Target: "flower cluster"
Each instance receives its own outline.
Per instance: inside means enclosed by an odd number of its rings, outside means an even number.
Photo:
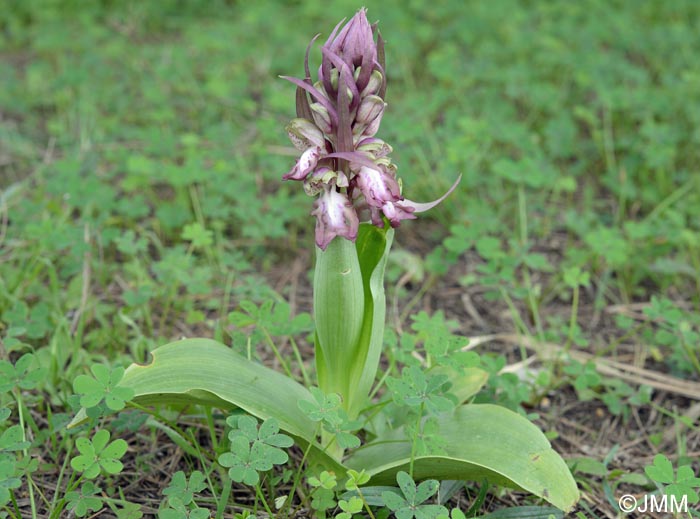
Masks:
[[[444,196],[432,203],[419,204],[403,198],[395,167],[389,157],[392,147],[376,136],[385,109],[386,75],[384,69],[384,43],[375,26],[370,25],[362,8],[342,29],[337,25],[322,48],[322,62],[318,71],[318,81],[312,83],[309,67],[309,51],[316,38],[308,46],[305,59],[305,79],[283,77],[297,85],[296,106],[297,116],[286,128],[294,146],[302,153],[294,166],[284,179],[303,181],[306,194],[317,197],[312,214],[317,218],[316,243],[323,250],[337,235],[355,241],[361,217],[380,227],[384,227],[384,217],[395,228],[402,220],[415,218],[414,213],[426,210],[440,202]]]

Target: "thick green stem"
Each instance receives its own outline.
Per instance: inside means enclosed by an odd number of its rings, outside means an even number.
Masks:
[[[375,380],[381,354],[386,308],[386,304],[383,284],[385,267],[394,232],[390,227],[378,228],[370,224],[361,224],[355,244],[342,238],[335,238],[324,251],[318,249],[314,281],[314,315],[316,323],[316,362],[319,387],[326,393],[336,393],[341,396],[342,404],[350,419],[355,419],[366,405]]]
[[[327,394],[336,393],[341,396],[344,408],[348,410],[351,403],[354,389],[351,385],[351,373],[357,363],[363,363],[364,359],[358,357],[358,344],[362,328],[365,302],[361,270],[355,245],[346,239],[336,238],[330,243],[325,251],[317,248],[317,258],[314,279],[314,313],[316,324],[316,363],[319,388]]]

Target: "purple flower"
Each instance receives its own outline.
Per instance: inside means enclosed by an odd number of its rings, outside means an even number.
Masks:
[[[355,177],[355,186],[360,189],[370,207],[382,208],[386,202],[393,202],[399,200],[403,200],[400,193],[399,185],[395,178],[388,172],[386,168],[362,166]]]
[[[382,228],[386,221],[395,228],[402,220],[415,218],[414,213],[425,211],[440,202],[457,186],[458,180],[443,197],[426,205],[404,199],[394,165],[389,157],[392,147],[375,136],[379,129],[386,105],[384,98],[386,87],[383,39],[374,25],[369,24],[364,7],[341,29],[342,20],[335,28],[322,48],[322,59],[316,83],[310,78],[309,53],[315,37],[307,49],[304,65],[305,75],[304,79],[283,76],[297,86],[296,104],[297,117],[286,127],[292,143],[302,154],[292,169],[282,179],[303,181],[306,194],[317,197],[312,214],[317,218],[316,243],[324,251],[333,238],[340,236],[355,241],[357,234],[360,215]]]
[[[346,195],[339,192],[332,186],[327,186],[315,203],[315,208],[311,214],[317,216],[316,233],[316,243],[321,249],[325,250],[331,240],[337,236],[341,236],[353,241],[356,239],[359,226],[359,220],[356,211]]]

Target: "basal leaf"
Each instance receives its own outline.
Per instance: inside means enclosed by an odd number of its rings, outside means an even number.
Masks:
[[[250,361],[222,344],[208,339],[186,339],[162,346],[152,352],[152,362],[146,365],[131,364],[125,372],[119,387],[128,388],[134,392],[134,400],[142,404],[161,402],[172,403],[189,402],[215,406],[225,409],[240,408],[261,419],[275,418],[281,429],[298,438],[305,444],[311,443],[316,447],[315,438],[316,425],[297,407],[300,400],[314,401],[312,394],[301,385],[285,376],[260,364]],[[311,455],[341,475],[345,469],[318,448],[313,448]],[[71,425],[80,424],[82,415],[75,418]]]
[[[416,457],[414,464],[414,479],[431,479],[488,480],[492,483],[523,489],[543,498],[552,504],[564,510],[570,509],[578,499],[579,495],[576,485],[565,463],[553,449],[542,432],[525,418],[504,408],[490,404],[472,405],[459,407],[453,414],[446,414],[438,417],[439,433],[445,441],[445,454]],[[347,467],[356,469],[363,468],[372,476],[371,485],[392,484],[397,472],[409,469],[411,445],[405,438],[403,431],[398,430],[356,451],[346,461]]]

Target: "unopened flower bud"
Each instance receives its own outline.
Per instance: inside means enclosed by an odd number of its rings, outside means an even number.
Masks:
[[[326,98],[328,98],[329,97],[321,81],[316,81],[313,86],[316,90]]]
[[[367,53],[369,58],[368,62],[374,62],[377,58],[377,52],[372,30],[371,26],[367,20],[365,10],[361,9],[342,29],[329,45],[330,50],[336,54],[350,66],[358,66],[362,63],[364,55]]]
[[[367,126],[361,134],[365,137],[373,137],[377,132],[379,128],[383,113],[383,109],[376,118],[374,118]]]
[[[358,109],[356,120],[358,123],[368,125],[373,121],[380,116],[384,109],[385,105],[384,101],[379,97],[375,95],[370,95],[363,98]]]
[[[310,106],[315,123],[322,132],[326,134],[332,134],[332,129],[330,116],[327,109],[318,103],[311,103]]]
[[[314,146],[321,148],[325,147],[325,139],[320,129],[313,123],[307,119],[299,118],[295,118],[287,125],[286,129],[290,139],[295,148],[300,151],[304,151]]]
[[[355,81],[356,83],[358,79],[362,68],[363,67],[359,66],[354,69],[353,78]]]
[[[375,164],[385,169],[391,174],[395,173],[397,168],[392,162],[391,157],[381,157],[375,160]]]
[[[331,84],[333,88],[337,91],[338,88],[339,72],[337,69],[333,68],[331,71],[330,78]]]
[[[361,96],[364,97],[370,95],[376,95],[379,91],[382,85],[383,81],[383,77],[382,73],[378,70],[374,70],[371,75],[368,83],[361,93]]]

